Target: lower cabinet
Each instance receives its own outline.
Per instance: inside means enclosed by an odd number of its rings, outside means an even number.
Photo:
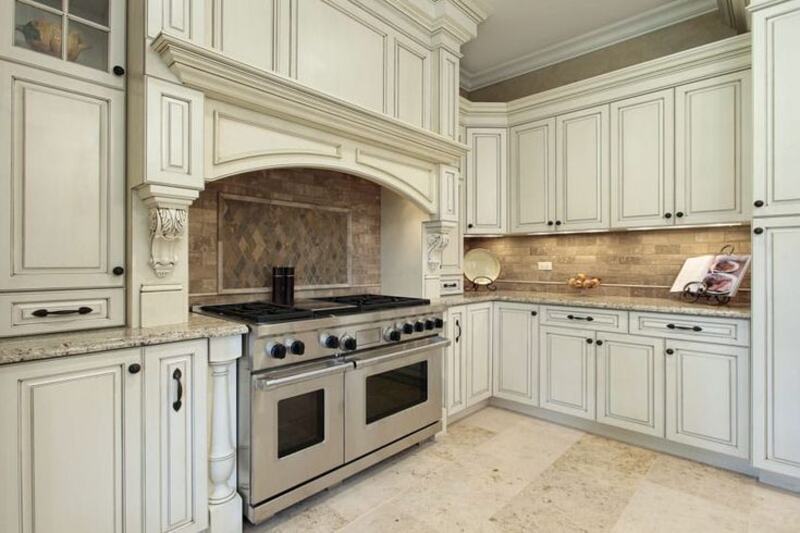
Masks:
[[[131,531],[196,533],[208,528],[206,406],[207,340],[201,340],[0,367],[0,418],[4,425],[0,437],[0,525],[0,532],[52,531],[98,533]]]
[[[493,304],[489,302],[481,304],[475,304],[467,307],[467,324],[466,333],[467,337],[466,378],[467,388],[466,393],[467,407],[492,396],[492,353],[493,343],[492,316]]]
[[[597,421],[606,424],[663,438],[665,429],[664,422],[664,371],[664,340],[630,335],[603,333],[598,335],[596,343],[597,363]]]
[[[496,304],[494,314],[493,385],[493,396],[532,405],[538,405],[538,347],[539,337],[538,306],[503,302]]]
[[[595,419],[595,349],[594,344],[595,332],[590,330],[560,328],[544,326],[540,328],[540,387],[539,398],[540,406],[551,410],[583,418]]]
[[[0,532],[56,531],[90,533],[144,531],[142,511],[142,393],[144,380],[141,350],[135,349],[102,354],[0,367],[0,418],[3,422],[0,445]]]
[[[452,416],[467,408],[492,396],[492,341],[493,337],[492,318],[493,303],[489,302],[453,307],[448,310],[447,334],[452,343],[446,351],[444,378],[445,382],[444,400],[447,416]]]
[[[461,306],[448,309],[447,335],[451,342],[445,353],[445,363],[444,376],[445,384],[444,403],[447,415],[451,416],[463,410],[466,406],[466,360],[467,356],[465,330],[466,318],[466,306]]]
[[[748,360],[749,350],[745,348],[667,340],[666,345],[666,437],[670,440],[726,454],[745,458],[749,456],[749,382]]]
[[[146,449],[145,456],[146,489],[145,496],[146,522],[145,530],[149,532],[192,532],[205,530],[208,525],[207,501],[206,424],[206,382],[208,363],[208,343],[205,339],[145,348],[145,411],[144,424]]]

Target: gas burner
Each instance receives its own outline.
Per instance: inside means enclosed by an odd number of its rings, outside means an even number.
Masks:
[[[307,319],[314,318],[314,312],[310,310],[278,305],[270,302],[261,301],[236,304],[212,305],[201,307],[202,311],[208,313],[228,317],[236,318],[259,324],[272,323]]]
[[[421,306],[430,304],[430,300],[426,299],[391,296],[372,294],[360,294],[356,295],[351,295],[321,298],[317,298],[317,300],[348,306],[331,311],[336,314],[345,314],[367,312],[406,307]]]

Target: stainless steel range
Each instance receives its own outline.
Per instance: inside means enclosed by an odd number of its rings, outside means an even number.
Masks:
[[[259,523],[292,504],[441,431],[443,350],[450,342],[441,336],[444,327],[443,308],[430,304],[429,300],[373,295],[358,295],[298,301],[296,307],[281,307],[267,302],[199,307],[198,311],[244,322],[250,327],[245,356],[239,362],[238,439],[239,489],[245,501],[245,513],[249,521]]]

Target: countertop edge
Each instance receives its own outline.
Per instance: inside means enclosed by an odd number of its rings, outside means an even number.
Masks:
[[[249,331],[246,325],[238,323],[192,313],[186,323],[146,328],[112,328],[27,336],[4,339],[0,339],[0,366],[29,362],[85,355],[98,355],[104,352],[194,340],[243,335]]]

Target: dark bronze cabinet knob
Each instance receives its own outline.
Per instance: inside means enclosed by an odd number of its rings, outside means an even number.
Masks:
[[[135,374],[139,373],[141,369],[141,365],[137,363],[132,363],[134,364],[129,365],[128,370],[130,374]]]
[[[764,233],[764,229],[762,228],[758,227],[753,230],[756,235],[760,235]]]
[[[593,339],[589,338],[586,339],[587,344],[593,344]]]
[[[682,218],[684,217],[684,213],[680,211],[679,211],[675,213],[675,216],[678,218]]]
[[[672,213],[665,213],[664,218],[667,219],[671,219],[672,217]]]
[[[674,354],[674,350],[670,348],[671,349],[667,349],[666,352],[667,355],[672,355]]]
[[[756,200],[754,203],[754,206],[758,208],[762,207],[765,205],[764,201],[760,200]]]
[[[113,67],[112,71],[114,75],[118,76],[122,76],[125,74],[125,70],[122,66],[118,65],[117,65]]]
[[[117,266],[113,268],[112,272],[115,276],[119,276],[123,275],[125,271],[123,267],[119,266]]]
[[[597,346],[602,346],[604,342],[601,340],[597,340],[596,343]]]

